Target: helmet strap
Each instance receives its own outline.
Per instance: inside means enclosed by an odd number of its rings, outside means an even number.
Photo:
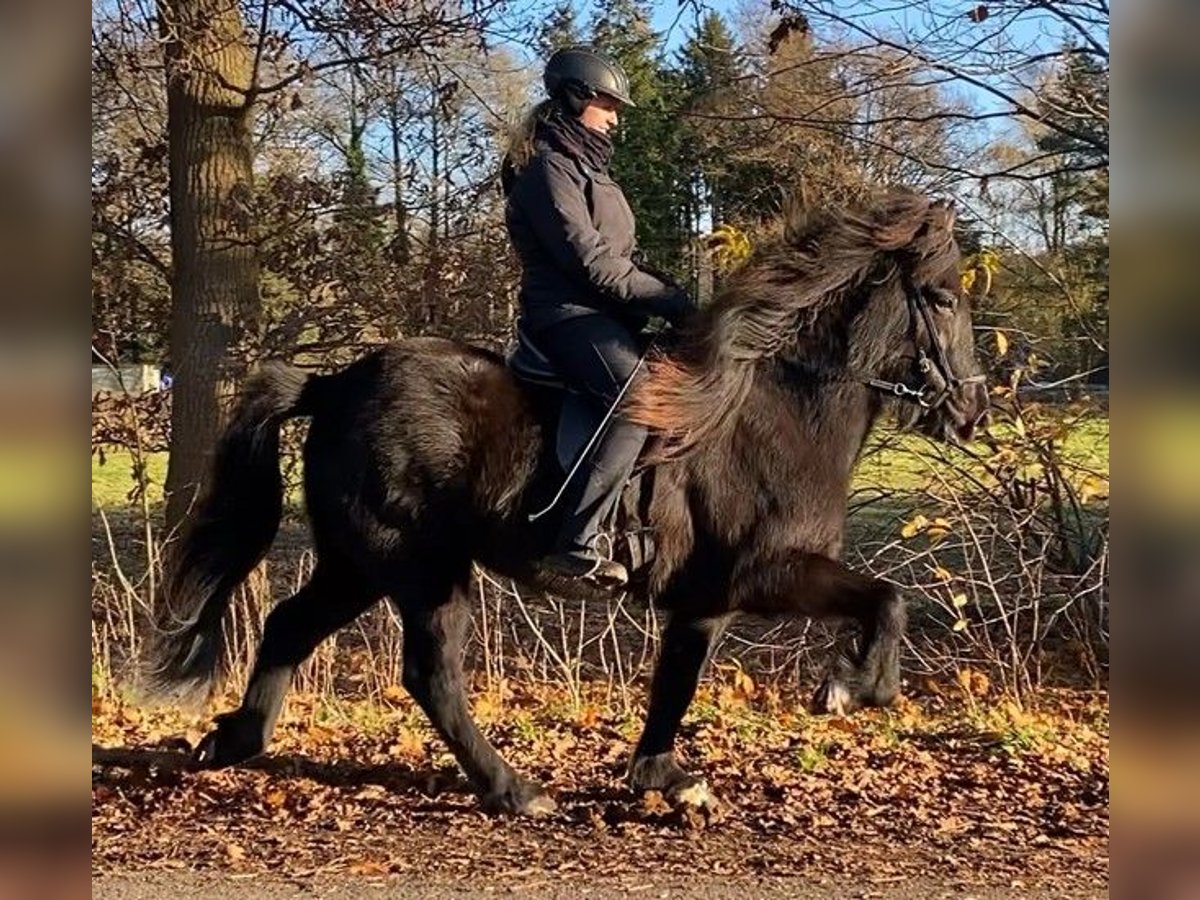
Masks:
[[[560,90],[561,100],[566,110],[576,117],[581,115],[589,100],[595,97],[597,93],[581,82],[572,80],[563,84]]]

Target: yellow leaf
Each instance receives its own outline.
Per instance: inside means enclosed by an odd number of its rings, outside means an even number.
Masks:
[[[755,693],[755,685],[753,679],[744,670],[738,669],[734,676],[734,690],[744,698],[748,699],[753,697]]]
[[[923,531],[929,524],[928,520],[923,514],[919,514],[903,526],[900,532],[902,538],[906,539],[910,539]]]
[[[422,758],[426,755],[424,737],[416,730],[401,726],[398,730],[389,750],[390,755],[408,758]]]
[[[930,522],[926,533],[932,539],[936,540],[945,536],[951,532],[952,528],[952,523],[947,519],[940,517],[936,517]]]
[[[953,576],[951,572],[943,567],[938,566],[933,569],[934,576],[939,580],[944,582],[948,582],[952,580]]]
[[[959,609],[963,608],[967,604],[968,600],[967,596],[962,593],[958,593],[951,598],[951,602],[955,609]]]
[[[1003,330],[995,329],[995,335],[997,346],[997,355],[1002,358],[1007,354],[1009,347],[1009,342],[1007,336]]]
[[[1094,499],[1107,499],[1109,495],[1109,484],[1108,480],[1097,476],[1088,476],[1081,485],[1079,493],[1080,498],[1080,502],[1085,504]]]
[[[960,632],[966,629],[968,625],[966,620],[961,618],[956,621],[952,627],[952,632]]]
[[[399,685],[393,684],[389,684],[383,688],[382,694],[384,700],[395,703],[404,702],[407,698],[407,693]]]

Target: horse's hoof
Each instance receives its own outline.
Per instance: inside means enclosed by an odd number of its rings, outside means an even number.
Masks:
[[[701,830],[724,819],[727,808],[726,804],[711,790],[703,779],[687,776],[663,792],[653,790],[646,793],[643,800],[646,811],[652,814],[669,814],[668,821],[673,821],[689,830]]]
[[[900,690],[898,684],[899,679],[889,680],[885,684],[877,685],[867,703],[868,705],[883,708],[887,708],[895,705],[900,695]]]
[[[233,763],[223,761],[224,755],[221,751],[221,742],[219,731],[215,730],[203,737],[192,753],[192,763],[196,768],[207,769],[218,769]]]
[[[526,801],[519,811],[519,815],[535,818],[549,817],[557,812],[557,802],[548,794],[543,792],[538,794]]]
[[[860,705],[853,692],[841,681],[831,676],[826,678],[814,695],[811,704],[811,711],[816,715],[829,714],[840,716],[845,716],[858,709]]]
[[[192,753],[192,763],[194,767],[204,769],[219,769],[236,765],[261,754],[264,748],[259,728],[238,727],[234,718],[218,718],[217,727],[203,738]]]
[[[553,798],[541,787],[531,782],[522,782],[511,789],[483,796],[481,803],[484,812],[494,815],[508,815],[538,818],[552,816],[557,810],[557,805]]]
[[[700,811],[710,815],[722,811],[725,805],[719,796],[711,790],[704,779],[690,777],[686,780],[672,787],[666,793],[666,800],[673,806],[677,808],[683,807]]]

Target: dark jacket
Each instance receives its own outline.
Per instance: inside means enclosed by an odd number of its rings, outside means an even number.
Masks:
[[[634,217],[621,189],[607,173],[595,170],[564,152],[539,141],[535,155],[511,182],[506,211],[507,228],[523,268],[520,292],[522,323],[534,332],[561,321],[599,311],[627,321],[644,323],[647,315],[660,315],[673,320],[691,307],[687,292],[639,268],[634,261],[635,248]]]

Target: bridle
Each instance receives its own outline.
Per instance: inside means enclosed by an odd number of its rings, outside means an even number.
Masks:
[[[888,393],[902,400],[915,403],[927,410],[936,409],[945,403],[953,392],[965,385],[985,381],[985,375],[959,377],[955,373],[935,328],[928,302],[907,271],[901,271],[901,281],[909,310],[910,339],[917,350],[914,360],[916,373],[921,382],[919,386],[873,378],[864,379],[865,383],[872,388]],[[924,323],[932,350],[932,358],[918,343],[918,320]],[[944,287],[932,290],[949,293]]]

